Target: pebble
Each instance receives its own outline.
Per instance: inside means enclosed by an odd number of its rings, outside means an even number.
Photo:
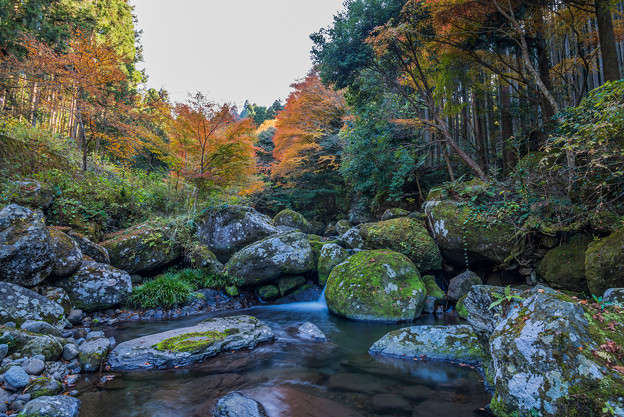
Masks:
[[[22,367],[18,366],[14,366],[9,369],[4,375],[5,382],[16,388],[24,388],[29,382],[29,376]]]
[[[76,345],[72,344],[66,344],[63,348],[62,358],[66,361],[70,361],[75,358],[79,355],[79,351]]]
[[[31,358],[23,362],[22,367],[27,374],[32,375],[40,375],[44,371],[45,367],[45,362],[38,358]]]
[[[82,319],[83,311],[79,309],[73,309],[75,310],[71,310],[67,317],[67,320],[72,324],[76,325],[81,323]]]
[[[62,382],[63,377],[61,373],[57,372],[56,372],[51,375],[52,379]]]

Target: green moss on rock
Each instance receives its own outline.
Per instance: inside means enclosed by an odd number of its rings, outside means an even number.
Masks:
[[[163,340],[152,347],[162,351],[183,352],[196,353],[204,350],[217,341],[223,340],[226,337],[238,333],[238,329],[233,328],[231,329],[227,329],[223,332],[217,331],[193,332],[183,334]]]
[[[299,213],[289,209],[285,209],[277,214],[273,220],[275,226],[285,226],[294,228],[298,229],[304,233],[311,233],[313,228],[310,222],[305,219],[304,216]]]
[[[426,275],[421,278],[426,287],[427,291],[427,295],[433,297],[437,301],[441,302],[446,300],[446,295],[441,289],[436,282],[435,277],[431,275]]]
[[[277,286],[273,285],[268,285],[260,288],[258,292],[261,298],[265,300],[270,300],[279,297],[280,293],[280,292]]]
[[[325,286],[328,278],[333,268],[337,265],[345,261],[349,256],[348,252],[343,248],[337,244],[333,243],[328,243],[323,246],[320,255],[317,268],[319,279],[319,283],[321,286]]]
[[[600,296],[609,288],[617,288],[624,287],[624,229],[621,229],[611,235],[590,244],[586,253],[585,266],[589,289],[593,295]]]
[[[398,218],[376,223],[369,223],[362,226],[360,232],[365,245],[372,249],[388,249],[408,256],[415,264],[420,271],[428,271],[439,270],[441,267],[442,257],[435,242],[428,232],[423,223],[414,219],[404,218]]]
[[[456,305],[456,311],[460,318],[466,320],[468,316],[468,312],[464,304],[465,301],[468,295],[466,295],[459,299]]]
[[[588,246],[593,241],[591,237],[583,235],[576,235],[572,239],[549,251],[537,265],[537,273],[541,277],[552,287],[556,289],[584,293],[588,292],[586,275],[585,270],[585,256]]]
[[[371,250],[357,253],[333,269],[329,277],[325,295],[328,307],[332,312],[345,317],[358,320],[395,322],[415,320],[420,315],[425,304],[426,288],[415,265],[404,255],[388,250]]]

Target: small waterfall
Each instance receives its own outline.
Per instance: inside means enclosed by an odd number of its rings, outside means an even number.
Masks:
[[[266,306],[269,308],[274,309],[293,311],[328,311],[327,305],[325,299],[325,287],[319,297],[316,301],[304,302],[299,302],[277,305]]]

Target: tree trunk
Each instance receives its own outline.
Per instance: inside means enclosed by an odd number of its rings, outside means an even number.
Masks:
[[[513,157],[509,141],[513,134],[513,118],[511,114],[511,99],[510,94],[511,86],[508,84],[500,86],[500,106],[501,112],[500,116],[501,120],[501,142],[503,153],[503,169],[507,172],[511,171],[511,166],[513,161]]]
[[[609,0],[595,0],[595,4],[598,30],[600,47],[602,56],[604,81],[615,81],[621,78],[616,44]]]

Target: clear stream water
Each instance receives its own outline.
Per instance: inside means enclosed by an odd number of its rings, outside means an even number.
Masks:
[[[489,404],[490,396],[484,388],[481,375],[471,368],[437,362],[396,359],[369,355],[366,350],[387,332],[407,325],[353,322],[330,314],[321,299],[317,302],[272,306],[258,306],[245,310],[202,314],[175,320],[156,320],[124,323],[115,328],[105,329],[106,335],[115,337],[118,343],[134,338],[179,327],[191,326],[209,317],[244,314],[253,315],[271,327],[278,341],[249,350],[224,354],[193,366],[173,370],[149,371],[84,376],[77,384],[82,402],[80,417],[101,417],[124,416],[149,417],[209,416],[215,400],[234,390],[262,402],[270,417],[340,417],[363,416],[460,417],[483,416],[479,409]],[[329,343],[306,342],[296,338],[296,327],[307,320],[315,324],[328,336]],[[409,325],[438,324],[453,324],[451,319],[445,320],[430,316]],[[107,375],[116,375],[113,379],[101,383]]]

